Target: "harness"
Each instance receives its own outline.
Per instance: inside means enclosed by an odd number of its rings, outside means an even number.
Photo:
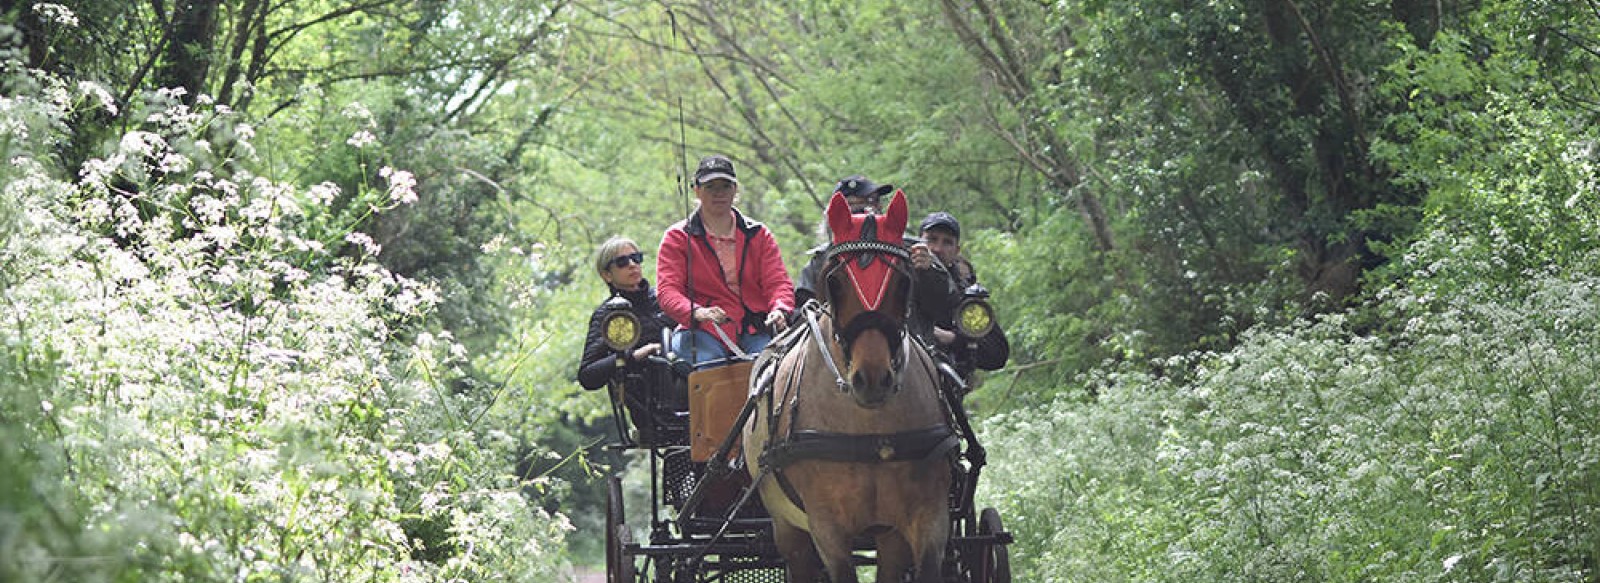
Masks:
[[[768,421],[769,440],[757,460],[763,476],[771,474],[790,502],[804,512],[805,507],[793,485],[782,470],[797,461],[814,460],[855,463],[882,463],[926,460],[951,454],[960,445],[960,436],[947,421],[953,417],[950,404],[935,392],[945,412],[945,422],[935,426],[891,433],[854,434],[808,429],[794,429],[799,413],[799,387],[805,368],[796,367],[786,380],[788,400],[781,409],[774,401],[778,393],[767,383],[776,381],[777,374],[759,375],[760,382],[755,386],[756,398],[763,399]],[[850,343],[865,329],[879,329],[891,340],[893,368],[903,370],[913,350],[924,354],[919,360],[926,368],[931,359],[920,343],[910,343],[904,329],[888,316],[875,311],[860,313],[842,330],[829,325],[826,334],[818,318],[824,309],[814,301],[801,307],[805,329],[787,349],[805,349],[803,343],[808,342],[816,348],[826,369],[840,392],[850,392],[851,384],[841,372],[825,339],[831,338],[848,358]],[[836,271],[844,267],[843,254],[858,254],[855,260],[864,267],[874,260],[885,260],[909,279],[908,254],[902,247],[874,240],[859,240],[834,244],[826,251],[823,281],[828,283]],[[785,434],[778,434],[779,416],[787,414],[790,421]],[[923,371],[936,382],[940,373],[931,369]]]
[[[823,254],[822,288],[829,301],[836,299],[833,280],[839,270],[844,270],[863,309],[841,330],[829,319],[826,333],[818,317],[825,309],[814,299],[799,307],[805,324],[778,336],[756,360],[750,395],[734,426],[744,427],[752,414],[763,415],[769,437],[756,461],[758,472],[728,515],[728,519],[694,561],[703,558],[728,529],[734,517],[769,475],[774,478],[790,504],[804,513],[805,507],[783,468],[804,460],[870,464],[929,460],[943,457],[955,465],[963,438],[971,440],[972,430],[955,398],[940,380],[945,374],[922,341],[904,331],[913,295],[908,288],[899,321],[879,310],[893,280],[889,269],[903,276],[904,286],[915,286],[908,251],[898,244],[878,240],[878,216],[869,215],[855,225],[854,240],[836,241]],[[806,371],[805,354],[795,355],[794,350],[815,348],[840,393],[854,390],[833,356],[832,347],[840,347],[848,370],[851,344],[863,331],[877,329],[889,340],[890,366],[897,381],[890,391],[901,391],[906,366],[913,355],[932,385],[930,389],[941,413],[938,425],[890,433],[855,434],[799,428],[800,384]],[[890,240],[899,241],[904,223],[904,197],[897,194],[887,216]],[[715,475],[732,469],[724,458],[735,437],[730,434],[713,458],[710,471]],[[841,194],[835,193],[826,213],[834,224],[849,216]],[[778,373],[795,357],[803,360],[784,375]],[[692,508],[702,492],[699,487],[684,508]],[[781,436],[778,427],[785,414],[789,419]],[[775,389],[781,375],[785,388],[781,393]],[[786,403],[776,403],[778,394],[785,395]]]

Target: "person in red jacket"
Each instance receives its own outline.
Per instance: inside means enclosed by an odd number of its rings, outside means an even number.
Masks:
[[[685,220],[670,226],[664,234],[657,255],[658,299],[663,311],[680,325],[672,337],[670,351],[698,366],[734,355],[735,349],[748,355],[761,351],[787,324],[787,314],[793,310],[793,285],[788,275],[778,245],[770,230],[733,208],[739,185],[733,163],[725,156],[713,155],[702,158],[696,169],[693,188],[700,206]]]

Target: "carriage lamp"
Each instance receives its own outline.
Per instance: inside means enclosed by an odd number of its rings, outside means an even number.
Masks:
[[[606,344],[612,349],[620,352],[630,350],[639,340],[641,333],[641,326],[637,317],[625,306],[621,309],[613,309],[602,319],[602,336]]]
[[[612,348],[620,351],[630,349],[637,341],[640,334],[639,329],[640,325],[637,319],[631,312],[619,312],[608,316],[603,323],[605,342]]]
[[[992,328],[994,324],[994,314],[992,306],[986,301],[990,293],[980,285],[975,284],[965,289],[963,301],[957,306],[955,322],[959,332],[969,338],[976,338],[986,335]]]
[[[969,338],[978,338],[984,336],[992,329],[994,322],[993,309],[986,300],[973,298],[963,301],[957,309],[956,325],[960,333]]]

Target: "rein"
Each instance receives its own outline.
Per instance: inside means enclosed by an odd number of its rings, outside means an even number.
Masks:
[[[819,311],[814,303],[810,303],[802,307],[806,317],[806,323],[810,331],[813,342],[817,342],[823,361],[834,377],[836,386],[842,393],[851,391],[851,385],[843,376],[835,362],[828,347],[820,344],[821,330],[816,317],[816,312]]]

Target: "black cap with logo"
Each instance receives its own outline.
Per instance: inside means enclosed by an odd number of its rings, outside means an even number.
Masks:
[[[695,172],[694,179],[695,186],[702,185],[713,180],[723,179],[737,184],[738,182],[733,164],[725,155],[710,155],[701,159]]]

